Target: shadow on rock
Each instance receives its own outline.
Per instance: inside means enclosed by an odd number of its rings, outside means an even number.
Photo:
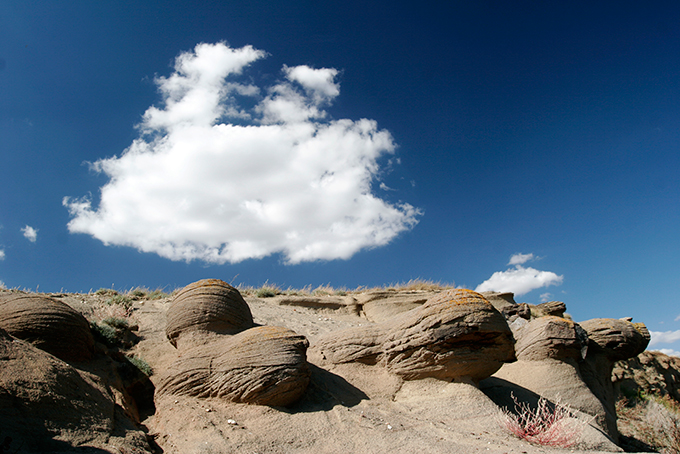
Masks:
[[[363,391],[355,387],[342,377],[310,363],[309,365],[311,373],[310,382],[305,393],[300,401],[293,405],[287,408],[281,408],[281,410],[290,413],[304,413],[322,411],[328,411],[337,405],[341,405],[347,407],[352,407],[359,404],[363,400],[368,400],[369,398]]]

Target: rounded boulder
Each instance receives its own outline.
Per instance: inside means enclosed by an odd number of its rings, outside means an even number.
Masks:
[[[183,333],[194,332],[212,332],[218,334],[235,334],[250,328],[254,326],[252,315],[249,307],[237,289],[222,280],[216,279],[204,279],[188,285],[178,292],[167,312],[166,335],[169,341],[176,347],[177,341]]]
[[[53,355],[62,360],[79,362],[91,359],[94,352],[94,341],[88,321],[78,312],[66,304],[51,298],[34,294],[11,293],[0,296],[0,328],[16,338],[30,342],[36,347]]]

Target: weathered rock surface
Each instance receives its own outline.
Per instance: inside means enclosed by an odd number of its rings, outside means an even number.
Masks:
[[[503,316],[480,294],[469,290],[456,289],[442,292],[427,301],[424,305],[375,325],[358,327],[330,334],[319,340],[315,348],[327,361],[337,364],[351,362],[380,365],[405,379],[418,379],[428,377],[450,380],[466,377],[476,380],[488,377],[501,367],[502,363],[514,361],[514,354],[512,334]]]
[[[531,309],[532,315],[534,317],[555,316],[559,317],[563,317],[566,311],[566,307],[565,303],[558,301],[551,301],[543,303],[536,305],[529,305]]]
[[[579,365],[582,378],[593,393],[601,402],[606,411],[606,429],[614,441],[618,442],[617,416],[615,407],[617,394],[612,381],[612,371],[615,362],[637,356],[644,351],[650,341],[650,335],[644,324],[618,319],[592,319],[580,323],[581,327],[587,332],[590,340],[586,357]]]
[[[611,361],[617,361],[633,357],[644,351],[650,340],[650,335],[644,324],[640,323],[633,323],[628,320],[599,318],[585,321],[579,324],[585,329],[589,338],[598,347],[595,347],[597,352],[604,355]]]
[[[426,303],[428,299],[433,297],[440,292],[436,292],[416,291],[399,293],[395,292],[382,291],[380,292],[370,292],[356,296],[357,303],[363,316],[370,321],[378,323],[385,321],[399,314],[419,307]]]
[[[286,406],[300,398],[309,383],[310,371],[306,360],[307,340],[288,329],[279,327],[263,326],[249,329],[233,336],[224,336],[212,342],[185,350],[179,359],[168,368],[161,378],[157,392],[161,395],[168,394],[222,398],[229,401],[274,406]]]
[[[552,302],[532,307],[532,318],[528,321],[516,318],[510,325],[516,340],[515,347],[518,363],[504,365],[484,386],[492,390],[498,403],[507,398],[513,387],[517,386],[551,400],[561,399],[572,407],[594,417],[595,421],[614,442],[618,441],[615,406],[616,394],[611,379],[613,365],[615,361],[637,355],[643,351],[649,340],[649,335],[643,324],[634,324],[627,320],[595,319],[579,323],[556,316],[543,314],[563,314],[566,308],[562,302]]]
[[[79,313],[66,304],[48,297],[34,294],[14,293],[0,295],[0,327],[14,337],[28,341],[37,347],[61,359],[68,361],[85,361],[92,357],[94,350],[94,342],[90,329],[88,321]]]
[[[641,391],[649,395],[656,394],[664,396],[668,395],[680,403],[680,358],[666,355],[657,351],[644,351],[635,357],[615,363],[612,373],[612,378],[616,390],[626,396],[638,396]]]
[[[235,334],[254,326],[250,309],[238,290],[225,282],[218,279],[204,279],[188,285],[181,290],[174,298],[172,304],[167,313],[166,336],[173,346],[177,346],[178,339],[185,333],[208,332],[219,334]]]
[[[584,330],[577,324],[570,320],[554,316],[546,316],[531,320],[513,332],[515,339],[515,351],[518,360],[541,360],[550,358],[557,359],[564,359],[569,358],[580,359],[583,348],[587,346],[588,338]]]
[[[144,432],[136,427],[116,401],[121,398],[97,376],[78,369],[27,342],[15,338],[0,329],[0,426],[3,436],[11,436],[11,444],[6,452],[71,452],[78,447],[98,448],[100,452],[132,452],[147,453],[151,452]],[[110,451],[120,447],[122,451]]]
[[[512,307],[517,305],[514,299],[514,293],[510,292],[481,292],[481,295],[489,301],[499,312],[503,312],[504,309]]]

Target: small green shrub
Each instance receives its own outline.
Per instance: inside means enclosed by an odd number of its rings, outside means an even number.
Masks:
[[[108,317],[101,321],[103,323],[107,325],[116,329],[123,330],[129,329],[129,324],[127,320],[123,318],[115,317]]]
[[[273,297],[277,295],[277,291],[275,289],[268,287],[263,287],[259,289],[258,289],[255,294],[258,298],[264,298]]]
[[[95,295],[108,296],[118,295],[118,293],[116,290],[112,289],[101,288],[96,291],[95,290]]]
[[[129,293],[132,297],[139,298],[143,298],[147,296],[148,292],[146,289],[140,288],[139,287],[135,289],[130,291]]]
[[[93,322],[90,325],[93,336],[95,339],[97,341],[104,344],[109,347],[114,347],[120,344],[120,331],[109,325],[105,323],[100,324]]]
[[[160,289],[156,289],[147,295],[148,300],[154,300],[166,298],[170,296],[170,295],[166,293],[162,290]]]
[[[153,373],[153,369],[145,360],[141,358],[136,356],[131,356],[133,357],[128,357],[129,362],[133,364],[133,365],[147,376],[151,376]]]
[[[117,294],[110,298],[106,301],[106,304],[113,305],[118,305],[122,306],[126,308],[130,308],[132,305],[133,301],[130,297],[123,295],[119,295]]]

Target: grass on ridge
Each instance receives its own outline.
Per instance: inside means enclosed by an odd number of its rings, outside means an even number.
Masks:
[[[266,282],[261,287],[245,286],[241,284],[235,286],[243,296],[255,296],[261,298],[273,297],[278,295],[299,296],[344,296],[349,294],[353,294],[382,291],[440,291],[455,288],[455,283],[447,284],[419,278],[400,283],[394,283],[387,285],[376,287],[370,287],[360,286],[353,290],[345,287],[334,288],[330,284],[320,285],[314,289],[310,284],[300,289],[289,288],[283,291],[279,285]]]

